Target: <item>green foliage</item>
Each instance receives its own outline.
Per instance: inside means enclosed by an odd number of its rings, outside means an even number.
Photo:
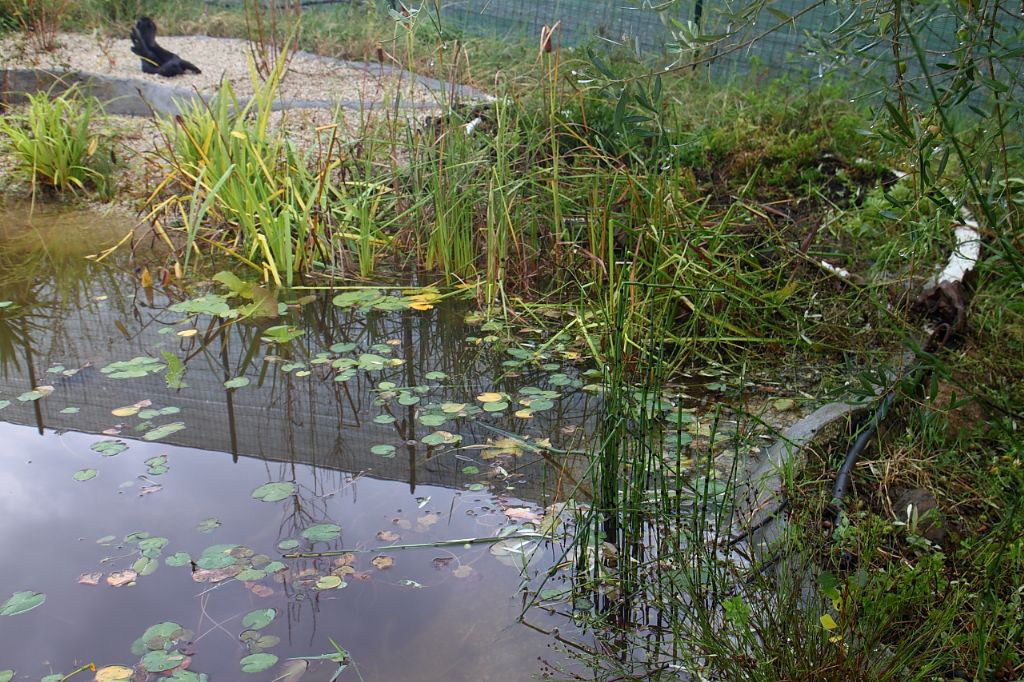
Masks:
[[[96,121],[101,111],[99,103],[95,98],[83,96],[75,86],[52,98],[50,93],[40,92],[29,96],[28,108],[22,113],[9,114],[0,120],[0,143],[15,161],[14,171],[34,187],[41,186],[59,192],[76,192],[94,189],[103,195],[111,189],[109,175],[110,170],[109,151],[102,137],[94,130]]]

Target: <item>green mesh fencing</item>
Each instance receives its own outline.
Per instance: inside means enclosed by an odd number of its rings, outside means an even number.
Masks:
[[[586,47],[627,50],[649,60],[667,64],[687,64],[696,60],[715,77],[747,76],[773,78],[785,75],[810,82],[829,72],[836,72],[865,91],[891,86],[895,59],[886,35],[871,34],[879,28],[872,25],[856,31],[846,30],[868,11],[861,4],[832,0],[822,3],[811,0],[777,0],[760,3],[720,0],[405,0],[404,7],[439,15],[444,30],[539,44],[542,27],[558,25],[557,39],[563,48]],[[952,73],[953,53],[957,46],[957,20],[939,3],[906,4],[904,11],[924,19],[916,26],[930,67],[939,84]],[[925,82],[913,54],[905,54],[905,86],[910,97],[925,96]],[[1024,22],[1008,21],[1001,30],[1004,44],[1024,44]],[[401,0],[372,0],[382,13],[403,7]],[[1020,68],[1014,73],[996,75],[1010,81],[1012,91],[1020,92]],[[304,6],[352,3],[360,0],[304,0]],[[694,35],[698,33],[718,38],[707,43],[687,43],[687,35]],[[217,4],[242,4],[242,0],[220,0]]]

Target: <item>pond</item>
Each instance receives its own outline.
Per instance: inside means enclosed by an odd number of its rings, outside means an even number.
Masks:
[[[133,680],[153,679],[209,680],[525,680],[570,663],[547,632],[574,628],[554,610],[529,610],[526,625],[519,620],[527,596],[563,558],[558,507],[581,476],[565,451],[582,450],[600,400],[586,390],[570,352],[539,339],[502,347],[500,330],[482,324],[467,301],[398,288],[268,291],[226,276],[185,290],[160,270],[139,265],[123,247],[99,262],[84,258],[116,243],[132,225],[93,213],[7,206],[0,226],[0,507],[0,579],[7,616],[0,616],[0,670],[16,670],[16,679],[58,679],[85,664],[126,666]],[[542,584],[552,593],[568,585],[561,571]]]

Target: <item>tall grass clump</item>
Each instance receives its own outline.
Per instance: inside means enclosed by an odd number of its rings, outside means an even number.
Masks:
[[[32,46],[39,51],[52,51],[57,45],[57,35],[74,4],[69,0],[0,0],[0,16],[9,17],[27,36]]]
[[[163,121],[172,170],[152,199],[155,214],[170,209],[181,215],[193,246],[196,235],[258,269],[272,282],[291,284],[296,273],[310,266],[314,260],[330,260],[332,253],[321,217],[327,212],[333,151],[330,144],[324,158],[314,159],[300,151],[280,133],[271,132],[269,126],[274,99],[285,62],[279,60],[267,81],[260,83],[254,69],[255,95],[243,107],[235,96],[230,84],[224,84],[210,103],[196,102],[174,119]],[[201,196],[209,198],[208,211],[202,212],[211,221],[203,226],[189,221],[199,214],[187,211],[183,200],[186,192],[193,203]],[[179,192],[160,201],[159,192],[169,186]]]
[[[15,163],[14,171],[35,189],[40,187],[61,193],[70,192],[77,193],[91,188],[103,194],[109,190],[110,174],[109,150],[95,127],[102,110],[98,100],[83,95],[75,86],[56,96],[46,92],[38,92],[29,96],[27,108],[21,113],[8,114],[0,119],[0,131],[4,148],[13,156]]]

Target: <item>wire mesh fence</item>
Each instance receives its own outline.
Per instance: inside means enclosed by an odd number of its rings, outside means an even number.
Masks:
[[[854,3],[817,0],[774,0],[770,2],[713,2],[705,0],[369,0],[381,12],[409,10],[433,14],[443,30],[528,42],[539,41],[543,26],[558,26],[556,37],[562,47],[626,50],[648,60],[666,64],[696,64],[718,78],[753,75],[770,78],[784,76],[811,81],[829,72],[836,72],[865,91],[891,85],[898,60],[908,90],[924,92],[923,71],[914,55],[892,53],[891,29],[877,23],[884,13]],[[915,28],[931,72],[940,79],[954,73],[959,39],[957,13],[939,3],[907,4],[903,12],[916,15]],[[367,0],[301,0],[310,10],[344,4],[366,4]],[[1008,42],[1024,40],[1023,26],[1010,22],[1002,29]],[[208,0],[219,5],[242,5],[245,0]],[[1018,92],[1020,72],[1009,74]],[[848,28],[871,16],[860,30]]]

